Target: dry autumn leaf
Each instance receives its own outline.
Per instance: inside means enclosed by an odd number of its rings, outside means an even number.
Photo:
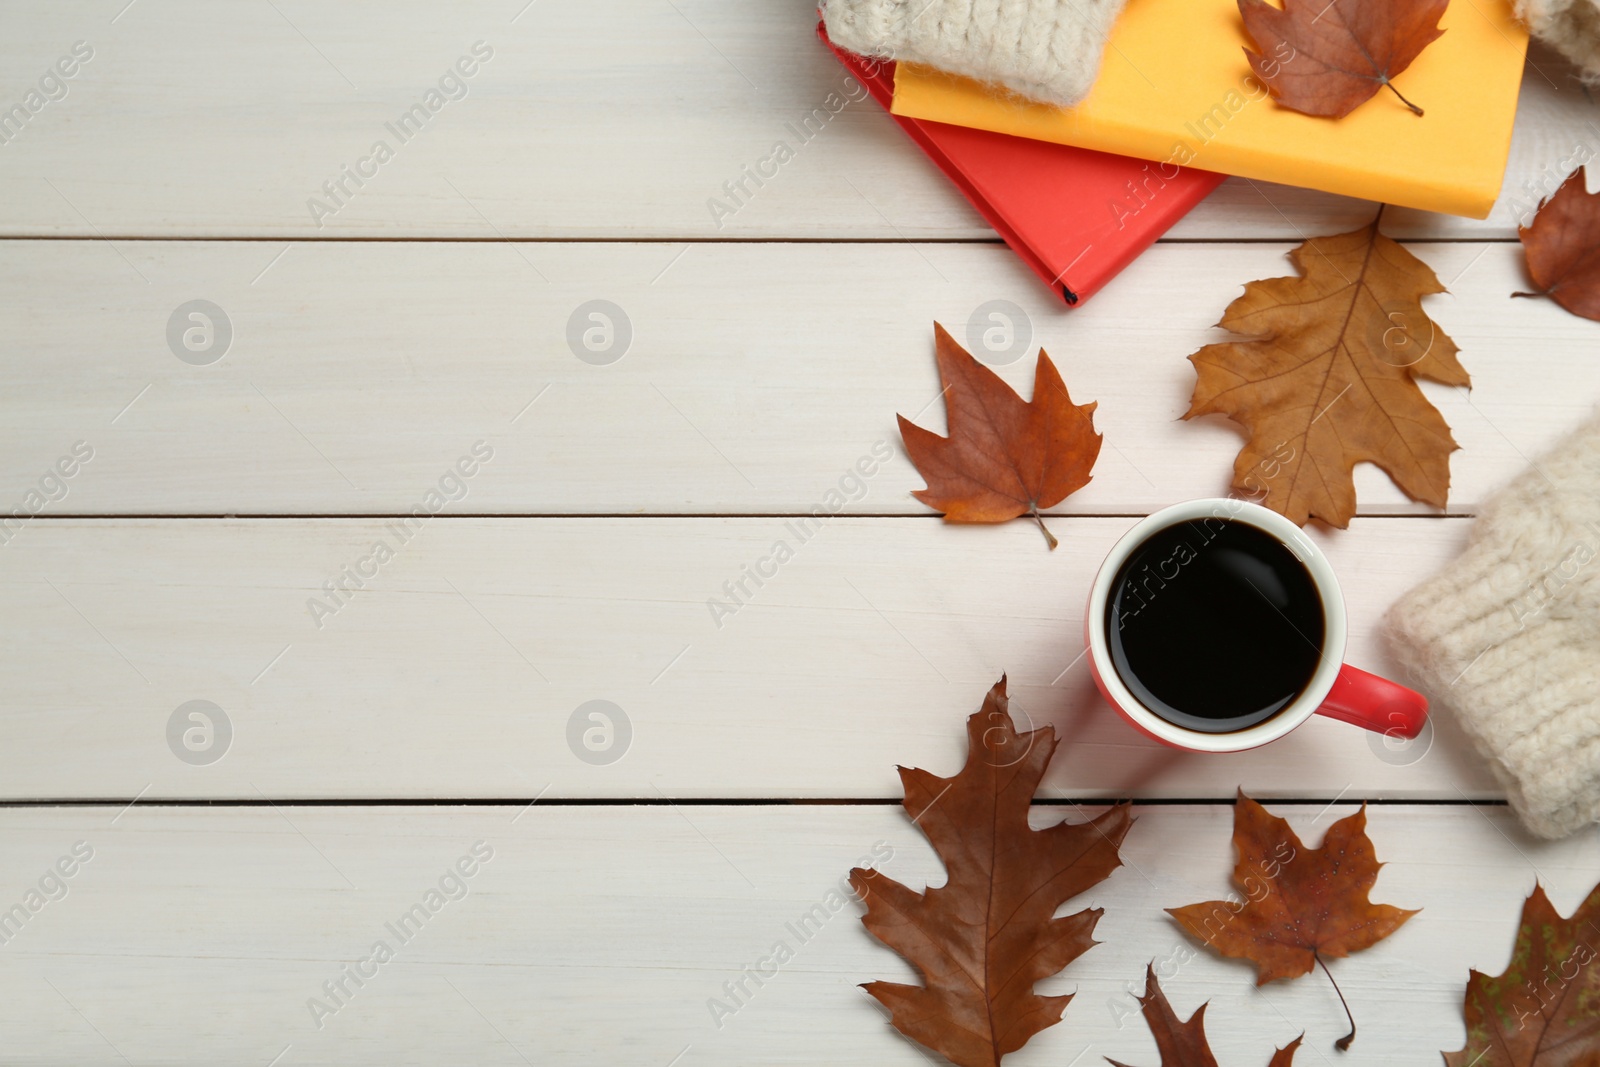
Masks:
[[[1145,993],[1138,999],[1146,1021],[1156,1042],[1161,1058],[1160,1067],[1217,1067],[1217,1063],[1204,1033],[1204,1015],[1207,1005],[1202,1004],[1189,1020],[1180,1022],[1160,987],[1152,966],[1148,966]],[[1267,1067],[1291,1067],[1295,1053],[1302,1041],[1303,1035],[1275,1052]],[[1108,1057],[1114,1067],[1129,1067]]]
[[[1224,956],[1247,959],[1257,966],[1257,984],[1304,975],[1317,964],[1333,979],[1324,961],[1365,949],[1393,933],[1417,912],[1369,902],[1368,896],[1381,866],[1365,830],[1365,807],[1330,827],[1319,850],[1306,848],[1284,819],[1268,814],[1262,806],[1239,791],[1233,839],[1238,854],[1232,881],[1246,898],[1242,901],[1218,900],[1167,910],[1187,932]],[[1335,1043],[1341,1050],[1348,1048],[1356,1033],[1352,1016],[1350,1034]]]
[[[946,522],[997,523],[1031,513],[1053,549],[1058,544],[1038,514],[1087,484],[1102,441],[1091,420],[1096,404],[1074,405],[1054,364],[1041,349],[1037,362],[1033,400],[1027,403],[994,372],[977,361],[936,322],[936,356],[946,404],[949,437],[941,437],[898,416],[899,426],[909,457],[928,485],[912,495],[945,515]]]
[[[1437,27],[1449,0],[1285,0],[1281,9],[1263,0],[1237,0],[1245,27],[1261,54],[1244,49],[1253,69],[1279,104],[1312,116],[1343,118],[1386,85],[1403,104],[1420,117],[1424,110],[1404,97],[1392,83],[1442,31]]]
[[[1566,310],[1585,318],[1600,320],[1600,193],[1587,194],[1585,168],[1581,167],[1566,178],[1553,196],[1541,202],[1531,225],[1519,227],[1519,236],[1524,246],[1529,273],[1539,291],[1512,294],[1516,296],[1548,296]]]
[[[1095,908],[1056,918],[1059,905],[1105,879],[1120,863],[1118,848],[1132,821],[1129,807],[1117,805],[1090,822],[1031,829],[1028,818],[1031,801],[1057,743],[1051,726],[1018,734],[1009,715],[1004,677],[967,722],[969,750],[964,768],[951,779],[920,770],[901,768],[905,809],[929,840],[947,868],[946,884],[918,893],[882,875],[859,868],[850,871],[851,884],[868,906],[862,921],[873,936],[905,957],[920,973],[924,986],[874,981],[863,987],[889,1010],[892,1024],[907,1036],[963,1067],[993,1067],[1041,1030],[1058,1022],[1071,996],[1036,996],[1034,982],[1055,974],[1097,942],[1091,937],[1101,912]]]
[[[1446,1067],[1595,1067],[1600,1064],[1600,967],[1592,966],[1600,949],[1600,885],[1596,887],[1568,920],[1560,917],[1541,887],[1537,885],[1523,907],[1513,955],[1505,971],[1495,978],[1472,970],[1463,1002],[1468,1041],[1462,1050],[1444,1055]]]
[[[1457,359],[1457,347],[1422,310],[1421,297],[1446,291],[1431,269],[1400,245],[1379,233],[1376,222],[1360,231],[1309,239],[1289,254],[1301,276],[1252,281],[1228,307],[1218,325],[1249,339],[1208,345],[1189,357],[1198,376],[1186,418],[1220,413],[1245,427],[1251,435],[1235,461],[1233,485],[1242,493],[1302,525],[1313,517],[1343,529],[1356,511],[1353,465],[1367,460],[1380,466],[1410,498],[1443,508],[1448,497],[1450,452],[1458,448],[1446,422],[1417,386],[1419,377],[1462,387],[1471,381]]]

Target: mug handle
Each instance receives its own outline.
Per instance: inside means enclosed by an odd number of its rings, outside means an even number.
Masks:
[[[1389,680],[1344,663],[1333,686],[1317,713],[1382,734],[1408,739],[1417,737],[1427,722],[1428,702],[1423,695]]]

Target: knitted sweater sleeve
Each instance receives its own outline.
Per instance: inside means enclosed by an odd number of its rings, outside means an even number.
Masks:
[[[1527,23],[1533,35],[1563,55],[1576,66],[1584,82],[1591,85],[1600,84],[1600,0],[1516,0],[1515,8],[1517,15]]]
[[[825,0],[822,12],[829,38],[841,48],[864,55],[919,63],[1003,86],[1026,97],[1065,106],[1075,104],[1087,94],[1095,79],[1107,37],[1125,0]]]
[[[1516,481],[1496,494],[1473,525],[1467,549],[1460,559],[1404,596],[1391,610],[1386,625],[1394,652],[1419,687],[1450,709],[1505,787],[1513,807],[1531,833],[1552,839],[1600,820],[1600,416],[1596,417],[1539,460]]]

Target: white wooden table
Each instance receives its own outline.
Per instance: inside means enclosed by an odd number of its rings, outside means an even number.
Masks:
[[[0,510],[40,508],[1,537],[0,910],[55,890],[0,946],[0,1061],[9,1064],[921,1064],[856,983],[912,973],[842,911],[722,1026],[706,1005],[877,846],[888,874],[917,886],[943,875],[898,805],[897,763],[950,773],[962,758],[962,721],[1003,671],[1022,710],[1065,735],[1037,817],[1055,820],[1112,797],[1141,800],[1124,867],[1093,892],[1103,942],[1043,991],[1078,991],[1065,1020],[1008,1061],[1019,1066],[1156,1060],[1125,990],[1184,940],[1160,909],[1226,894],[1234,787],[1271,799],[1310,840],[1364,797],[1384,868],[1375,897],[1425,912],[1390,941],[1335,966],[1362,1028],[1347,1057],[1329,1049],[1344,1019],[1320,978],[1254,991],[1248,968],[1202,956],[1166,985],[1182,1015],[1204,1001],[1221,1062],[1251,1064],[1305,1029],[1304,1064],[1419,1064],[1461,1044],[1460,996],[1468,968],[1503,968],[1521,901],[1538,876],[1564,912],[1600,877],[1600,834],[1544,845],[1524,837],[1447,715],[1427,743],[1395,751],[1350,727],[1319,720],[1266,751],[1190,758],[1152,747],[1107,713],[1078,658],[1081,604],[1099,557],[1136,516],[1181,498],[1224,493],[1239,434],[1225,422],[1178,423],[1194,379],[1186,359],[1245,280],[1287,272],[1287,247],[1367,222],[1375,204],[1230,181],[1093,302],[1061,310],[874,103],[852,104],[719,229],[705,203],[844,78],[812,36],[812,4],[676,0],[319,4],[304,0],[96,0],[6,9],[0,103],[18,102],[81,40],[93,53],[0,151]],[[1424,385],[1460,440],[1447,516],[1407,502],[1376,469],[1357,472],[1362,514],[1346,532],[1319,533],[1346,583],[1356,663],[1388,669],[1374,626],[1395,596],[1455,553],[1485,495],[1588,413],[1600,393],[1599,327],[1539,301],[1506,299],[1523,284],[1514,198],[1600,139],[1600,113],[1549,54],[1534,52],[1502,203],[1484,223],[1396,210],[1384,219],[1451,287],[1428,305],[1475,378],[1471,394]],[[1049,518],[1063,548],[1048,554],[1031,524],[951,529],[908,496],[921,483],[899,450],[896,412],[940,424],[930,333],[992,299],[1015,301],[1107,438],[1094,482]],[[895,455],[736,615],[715,623],[706,605],[882,441]],[[569,344],[569,322],[594,299],[619,307],[631,334],[622,357]],[[443,79],[442,106],[402,143],[386,129]],[[389,928],[442,882],[450,894],[403,943]],[[196,299],[232,334],[182,335]],[[580,738],[595,700],[612,702],[612,734]],[[1029,390],[1030,358],[1001,370]]]

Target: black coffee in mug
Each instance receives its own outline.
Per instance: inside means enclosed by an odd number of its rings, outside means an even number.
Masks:
[[[1111,586],[1105,611],[1109,651],[1118,676],[1139,702],[1174,725],[1207,734],[1244,730],[1272,718],[1306,689],[1321,659],[1324,637],[1324,608],[1313,577],[1291,551],[1273,535],[1244,522],[1214,517],[1176,523],[1153,533],[1126,558]]]

